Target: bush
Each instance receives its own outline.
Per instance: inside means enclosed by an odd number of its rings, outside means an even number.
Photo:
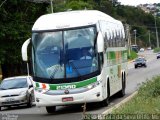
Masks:
[[[148,80],[146,81],[148,82],[144,83],[143,84],[140,88],[139,93],[141,96],[145,96],[146,98],[149,97],[156,97],[160,96],[160,76],[156,77],[154,77],[153,80]]]
[[[154,51],[155,53],[160,52],[160,48],[155,48]]]
[[[141,84],[143,85],[139,88],[138,93],[137,95],[136,95],[129,101],[117,109],[116,109],[111,113],[116,114],[122,114],[126,115],[137,114],[135,115],[140,114],[159,114],[160,112],[160,76],[156,76],[158,77],[153,77],[151,80],[147,80],[147,82]]]
[[[128,58],[129,60],[133,60],[133,59],[137,58],[138,55],[137,54],[135,51],[131,51],[130,57],[129,54],[129,50],[128,52]]]

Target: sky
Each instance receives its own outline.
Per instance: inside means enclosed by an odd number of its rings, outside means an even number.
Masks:
[[[122,5],[127,5],[136,6],[140,4],[144,4],[149,3],[147,4],[153,3],[151,4],[156,3],[160,3],[160,0],[118,0],[119,3],[120,1]]]

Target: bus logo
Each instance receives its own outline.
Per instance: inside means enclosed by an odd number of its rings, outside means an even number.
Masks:
[[[75,89],[76,87],[76,85],[63,85],[61,86],[57,86],[56,89],[58,90],[71,89]]]
[[[64,92],[65,94],[69,94],[69,90],[65,90]]]

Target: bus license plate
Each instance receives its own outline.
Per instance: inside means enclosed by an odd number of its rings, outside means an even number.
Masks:
[[[64,102],[73,101],[73,97],[65,97],[67,98],[62,98],[62,102]]]

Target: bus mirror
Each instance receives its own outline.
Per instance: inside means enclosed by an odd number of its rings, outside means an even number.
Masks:
[[[104,41],[103,36],[101,32],[98,33],[97,41],[97,45],[98,53],[103,52],[104,48]]]
[[[23,44],[21,49],[22,57],[23,61],[28,61],[27,49],[30,42],[30,38],[26,40]]]

